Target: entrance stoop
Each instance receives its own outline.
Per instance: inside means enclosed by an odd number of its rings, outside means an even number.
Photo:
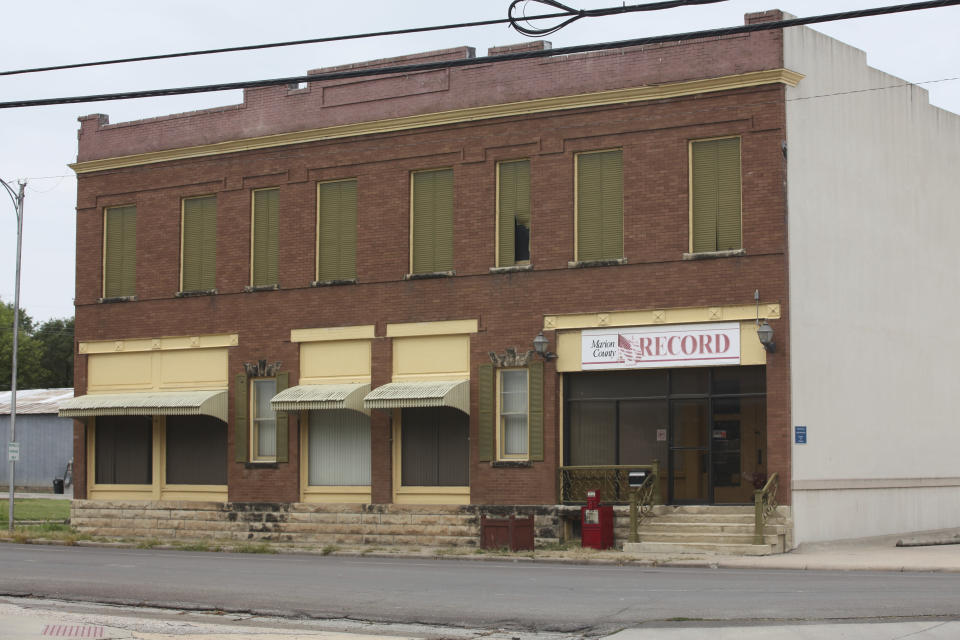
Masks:
[[[638,531],[640,542],[634,543],[624,542],[623,551],[629,553],[689,553],[750,556],[767,555],[783,553],[792,548],[792,525],[787,508],[781,508],[771,516],[765,527],[763,544],[754,544],[754,506],[712,506],[706,505],[684,506],[671,506],[659,505],[640,525]]]

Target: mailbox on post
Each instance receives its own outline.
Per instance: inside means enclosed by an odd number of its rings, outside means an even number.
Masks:
[[[599,491],[591,490],[586,492],[587,498],[587,504],[581,508],[581,529],[582,547],[604,550],[613,546],[613,508],[609,505],[601,505]]]

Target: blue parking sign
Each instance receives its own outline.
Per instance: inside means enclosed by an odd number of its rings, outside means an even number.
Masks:
[[[807,426],[795,426],[795,444],[807,444]]]

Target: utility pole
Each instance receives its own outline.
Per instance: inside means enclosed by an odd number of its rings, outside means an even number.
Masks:
[[[9,483],[9,499],[8,528],[11,532],[14,527],[14,508],[15,464],[20,452],[16,446],[16,433],[15,429],[16,411],[19,317],[19,301],[23,216],[25,181],[18,181],[19,190],[16,195],[12,187],[0,178],[0,182],[14,203],[17,219],[17,238],[15,284],[12,357],[11,398],[10,429],[10,445],[8,449]]]

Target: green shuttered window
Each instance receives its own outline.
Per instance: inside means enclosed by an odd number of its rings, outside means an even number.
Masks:
[[[733,250],[742,248],[741,221],[741,147],[740,137],[691,142],[691,201],[692,219],[691,248],[694,253]]]
[[[621,150],[577,154],[577,244],[576,261],[614,260],[623,258],[623,178]]]
[[[453,169],[448,169],[416,172],[412,176],[412,273],[427,273],[453,270]]]
[[[504,267],[529,262],[530,258],[530,221],[531,215],[530,192],[530,164],[528,160],[500,162],[498,168],[498,254],[497,267]]]
[[[235,381],[234,458],[235,462],[258,461],[289,462],[289,422],[287,413],[273,410],[269,402],[276,394],[289,387],[289,372],[278,372],[275,378],[250,378],[243,374],[237,374]]]
[[[136,206],[111,207],[105,210],[105,224],[104,273],[103,294],[106,299],[136,295]]]
[[[543,362],[532,362],[524,369],[496,369],[491,365],[480,365],[478,372],[478,458],[481,462],[524,459],[539,461],[544,460],[543,399]]]
[[[198,291],[215,289],[216,284],[217,215],[215,195],[195,198],[187,198],[183,200],[182,243],[182,274],[181,291]]]
[[[254,287],[269,286],[278,284],[277,266],[278,262],[279,232],[279,189],[256,190],[253,194],[252,284]]]
[[[318,234],[317,257],[318,265],[317,281],[348,280],[356,278],[357,208],[357,180],[344,180],[318,184]]]

